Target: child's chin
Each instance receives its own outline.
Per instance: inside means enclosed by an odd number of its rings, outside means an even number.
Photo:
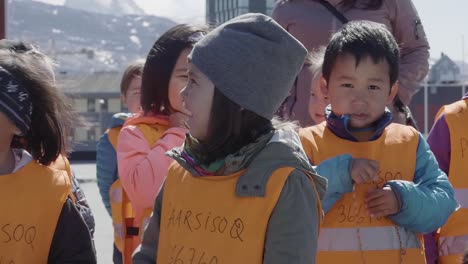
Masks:
[[[350,127],[354,129],[360,129],[372,127],[374,121],[369,122],[369,121],[365,120],[367,121],[351,121],[350,123]]]

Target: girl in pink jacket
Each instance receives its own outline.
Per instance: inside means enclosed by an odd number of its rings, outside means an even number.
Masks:
[[[187,56],[191,51],[194,44],[206,34],[206,28],[182,24],[170,29],[157,40],[148,54],[142,75],[141,100],[142,112],[127,120],[118,138],[118,148],[117,152],[119,176],[124,190],[132,205],[135,216],[134,224],[142,229],[153,206],[155,198],[166,176],[169,165],[172,163],[172,159],[165,155],[165,152],[177,146],[181,146],[184,141],[186,132],[185,123],[188,112],[183,106],[180,91],[185,87],[187,80]]]

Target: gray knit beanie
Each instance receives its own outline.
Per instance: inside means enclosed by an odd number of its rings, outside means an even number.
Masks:
[[[302,66],[307,53],[306,48],[271,18],[261,14],[246,14],[235,18],[221,25],[209,33],[195,45],[188,58],[195,65],[213,82],[216,88],[228,98],[242,107],[255,113],[267,119],[271,119],[288,94],[289,90]]]

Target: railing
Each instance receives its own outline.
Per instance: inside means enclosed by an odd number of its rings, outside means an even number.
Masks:
[[[419,128],[422,133],[427,136],[434,122],[435,115],[441,106],[449,104],[461,99],[467,92],[468,81],[464,83],[434,84],[425,83],[417,94],[413,98],[410,107],[418,123]]]

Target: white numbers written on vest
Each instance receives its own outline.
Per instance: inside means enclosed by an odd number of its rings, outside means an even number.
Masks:
[[[243,234],[245,227],[244,221],[239,218],[233,219],[229,219],[225,217],[213,214],[210,212],[198,212],[190,210],[178,209],[174,208],[169,216],[167,224],[167,228],[173,228],[184,229],[193,232],[209,232],[227,236],[227,237],[243,242]]]
[[[199,249],[175,245],[172,248],[170,257],[169,264],[218,264],[218,256],[209,256],[206,252]]]
[[[460,138],[461,152],[461,157],[464,158],[466,153],[467,155],[468,153],[465,152],[468,150],[468,139],[463,137]]]

